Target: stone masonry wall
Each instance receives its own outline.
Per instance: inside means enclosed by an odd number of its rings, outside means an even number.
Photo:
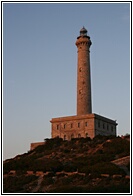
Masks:
[[[77,116],[65,117],[60,118],[52,119],[52,138],[58,136],[66,140],[70,140],[72,138],[85,137],[89,137],[93,138],[94,136],[94,119],[92,115],[88,117],[88,115],[85,115],[81,117]]]
[[[64,117],[58,118],[54,118],[51,120],[52,126],[51,125],[52,129],[51,132],[52,138],[57,137],[57,136],[64,139],[65,140],[71,140],[72,138],[87,137],[93,138],[97,135],[99,134],[102,135],[116,135],[116,125],[117,125],[115,121],[105,118],[95,114],[86,114],[88,115],[74,116]],[[100,122],[100,126],[99,128],[99,124]]]
[[[32,150],[36,148],[36,147],[44,144],[44,142],[37,142],[35,143],[31,143],[30,146],[30,150]]]
[[[88,36],[84,37],[79,37],[76,42],[76,43],[78,50],[78,58],[77,75],[77,115],[82,115],[92,113],[91,93],[91,81],[90,64],[90,55],[89,48],[91,44],[91,42]]]

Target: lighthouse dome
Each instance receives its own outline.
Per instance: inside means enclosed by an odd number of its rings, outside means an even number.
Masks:
[[[87,31],[84,26],[83,27],[80,31],[80,36],[87,36]]]

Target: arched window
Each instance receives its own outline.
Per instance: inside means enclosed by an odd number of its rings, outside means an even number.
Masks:
[[[71,139],[74,138],[74,134],[71,134]]]
[[[65,134],[64,136],[64,140],[68,139],[67,138]]]
[[[78,138],[82,137],[81,136],[81,134],[78,134]]]
[[[88,133],[86,133],[86,139],[88,137]]]
[[[79,72],[83,71],[82,70],[81,66],[79,69]]]

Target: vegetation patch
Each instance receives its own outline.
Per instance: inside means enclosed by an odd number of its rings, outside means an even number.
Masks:
[[[60,138],[45,139],[44,145],[38,146],[33,150],[23,154],[24,155],[19,155],[14,158],[4,161],[3,168],[4,177],[3,184],[3,191],[6,193],[31,193],[35,190],[41,193],[107,193],[130,193],[130,178],[125,178],[126,174],[127,175],[125,167],[126,167],[129,174],[130,166],[129,162],[123,168],[116,165],[111,162],[112,161],[119,158],[130,155],[130,140],[127,138],[123,138],[111,136],[97,136],[93,139],[87,138],[76,138],[69,141],[64,141]],[[101,178],[101,174],[108,174],[108,178],[102,177]],[[117,178],[113,178],[113,175],[120,175],[121,177]],[[27,171],[33,171],[31,175],[27,175]],[[40,172],[39,176],[35,176],[36,172]],[[12,175],[10,171],[14,171]],[[39,188],[37,187],[39,183]]]

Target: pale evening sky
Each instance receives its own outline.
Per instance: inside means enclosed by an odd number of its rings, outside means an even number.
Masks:
[[[117,135],[123,135],[130,132],[130,3],[32,3],[3,3],[3,158],[7,159],[26,152],[30,149],[30,142],[36,142],[43,141],[43,139],[51,137],[51,129],[50,122],[51,118],[55,117],[76,115],[76,91],[77,57],[77,49],[75,45],[76,40],[80,30],[84,25],[87,30],[92,42],[90,50],[92,88],[92,103],[93,113],[99,114],[117,121],[118,125],[117,130]]]

